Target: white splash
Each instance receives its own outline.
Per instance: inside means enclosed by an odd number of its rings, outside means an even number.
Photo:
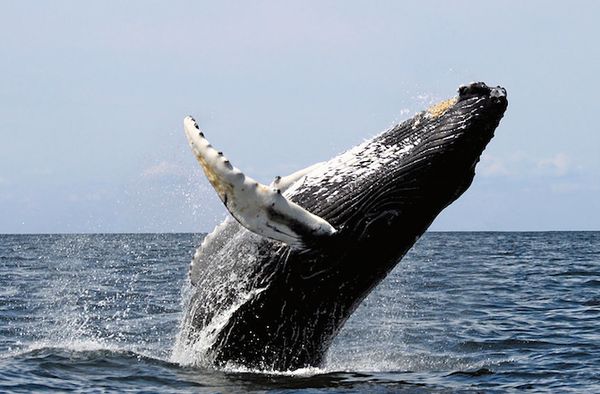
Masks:
[[[210,351],[219,334],[236,311],[247,302],[265,290],[267,288],[254,289],[242,295],[232,304],[227,308],[212,318],[209,324],[202,328],[202,330],[195,332],[196,328],[192,326],[191,321],[186,319],[182,320],[181,332],[177,339],[169,361],[186,366],[204,366],[209,367],[213,365],[213,356]],[[190,316],[194,315],[199,305],[194,305],[190,311]]]

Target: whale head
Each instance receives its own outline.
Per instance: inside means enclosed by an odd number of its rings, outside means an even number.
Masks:
[[[398,162],[390,170],[396,180],[396,185],[401,186],[407,181],[416,183],[423,192],[422,197],[429,201],[437,199],[450,198],[444,205],[448,205],[464,192],[471,182],[475,174],[475,167],[482,153],[491,139],[508,105],[506,90],[501,87],[488,87],[485,83],[477,82],[461,86],[458,90],[458,96],[434,105],[406,122],[390,132],[388,143],[402,144],[406,131],[404,126],[409,126],[408,134],[418,141],[406,155],[398,158]],[[411,181],[411,173],[415,179]]]
[[[508,105],[506,90],[501,87],[490,87],[480,81],[459,87],[457,96],[439,103],[333,159],[320,169],[311,173],[291,193],[295,201],[326,220],[340,232],[336,235],[339,242],[332,242],[334,253],[340,250],[338,244],[344,244],[343,253],[362,254],[366,260],[377,254],[377,264],[371,264],[369,270],[379,276],[384,276],[423,233],[441,211],[465,192],[472,182],[480,156],[490,141]],[[360,276],[366,272],[360,267]]]

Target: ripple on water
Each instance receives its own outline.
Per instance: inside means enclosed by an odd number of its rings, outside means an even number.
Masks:
[[[597,325],[600,302],[600,233],[427,233],[383,283],[366,299],[337,337],[323,367],[288,372],[256,371],[230,366],[222,370],[181,365],[172,361],[172,351],[179,328],[188,263],[201,237],[193,234],[119,235],[0,235],[0,391],[23,392],[51,390],[82,391],[225,392],[229,391],[376,392],[503,391],[509,389],[555,392],[570,389],[585,392],[599,392],[600,352]]]

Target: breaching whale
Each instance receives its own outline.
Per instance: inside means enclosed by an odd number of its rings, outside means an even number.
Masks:
[[[223,154],[212,147],[192,117],[185,117],[184,129],[194,154],[231,216],[206,237],[194,255],[190,270],[193,292],[183,319],[179,345],[197,353],[200,361],[220,366],[230,365],[267,370],[287,370],[320,365],[332,341],[348,318],[366,296],[393,268],[443,209],[459,197],[471,184],[481,154],[492,137],[507,107],[506,89],[478,82],[459,87],[457,97],[441,102],[328,161],[316,164],[285,177],[276,177],[271,185],[260,184],[235,167]]]

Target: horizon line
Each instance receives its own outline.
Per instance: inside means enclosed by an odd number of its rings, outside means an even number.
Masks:
[[[0,232],[0,236],[39,235],[159,235],[170,234],[174,235],[183,234],[209,234],[212,230],[209,232],[174,231],[160,232],[42,232],[38,233],[30,232],[16,233]],[[599,230],[426,230],[425,233],[555,233],[578,232],[600,232],[600,228]]]

